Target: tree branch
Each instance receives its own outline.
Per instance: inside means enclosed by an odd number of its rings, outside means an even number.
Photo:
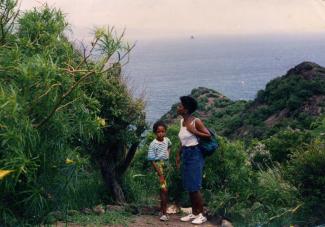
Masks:
[[[70,95],[79,84],[84,80],[96,72],[94,71],[90,71],[79,79],[68,91],[61,96],[56,104],[48,116],[45,118],[39,123],[34,125],[35,128],[39,128],[43,126],[53,115],[60,107],[60,106],[66,97]]]
[[[126,157],[122,164],[121,163],[119,167],[118,168],[118,172],[122,175],[126,170],[129,166],[134,157],[135,154],[137,150],[137,148],[139,144],[139,142],[135,142],[137,143],[133,143],[129,149],[127,153]]]

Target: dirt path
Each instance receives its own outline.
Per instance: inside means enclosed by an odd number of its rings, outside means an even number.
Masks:
[[[159,226],[166,227],[166,226],[173,227],[217,227],[218,220],[210,218],[208,221],[201,225],[195,225],[190,223],[192,222],[182,222],[179,220],[181,216],[177,214],[173,214],[169,216],[170,220],[166,222],[163,222],[159,220],[159,216],[149,215],[139,215],[131,216],[129,221],[127,225],[129,227],[161,227]],[[61,222],[59,222],[52,226],[61,227],[78,227],[85,226],[89,227],[100,226],[98,225],[91,224],[83,225],[71,223],[66,224]],[[99,225],[102,227],[125,227],[125,225]]]
[[[181,227],[193,227],[197,226],[208,227],[218,226],[217,224],[217,220],[209,220],[205,223],[201,225],[195,225],[190,223],[192,222],[182,222],[179,220],[181,216],[177,215],[170,215],[170,220],[166,222],[163,222],[159,220],[159,216],[143,215],[139,216],[135,216],[133,220],[130,222],[129,226],[132,227],[151,227],[156,226],[156,227],[160,226]]]

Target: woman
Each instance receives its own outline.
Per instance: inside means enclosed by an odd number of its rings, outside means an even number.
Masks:
[[[179,98],[181,102],[177,108],[177,114],[182,116],[179,134],[179,137],[181,144],[179,151],[176,156],[176,164],[179,169],[180,163],[180,156],[182,163],[182,179],[184,188],[189,192],[189,194],[192,206],[192,213],[180,219],[182,221],[192,221],[193,224],[201,224],[207,221],[207,219],[203,214],[203,200],[200,191],[202,180],[202,175],[204,163],[204,159],[198,145],[198,137],[211,137],[211,136],[208,130],[200,119],[196,118],[192,115],[197,108],[197,103],[195,99],[189,96],[183,96]]]

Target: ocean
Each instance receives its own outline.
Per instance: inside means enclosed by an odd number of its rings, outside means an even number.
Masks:
[[[146,120],[151,124],[169,110],[172,104],[178,102],[180,96],[190,94],[191,90],[201,86],[214,89],[233,100],[249,100],[254,99],[257,91],[264,88],[267,82],[275,78],[283,75],[291,68],[304,61],[311,61],[325,67],[325,34],[314,34],[312,35],[255,36],[203,37],[190,37],[182,39],[156,40],[139,40],[131,54],[129,62],[126,66],[123,73],[136,96],[144,94],[146,102]]]

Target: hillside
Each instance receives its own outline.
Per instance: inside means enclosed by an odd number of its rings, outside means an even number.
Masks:
[[[295,129],[309,129],[313,121],[325,113],[325,68],[310,62],[303,62],[288,71],[285,75],[276,78],[267,83],[265,89],[258,92],[255,99],[251,101],[233,101],[214,90],[200,87],[192,90],[191,95],[197,99],[199,103],[199,108],[196,114],[203,119],[208,125],[212,125],[219,134],[232,138],[264,138],[273,134],[280,129],[289,127]],[[170,124],[176,121],[176,108],[177,104],[172,106],[171,110],[161,118]]]

